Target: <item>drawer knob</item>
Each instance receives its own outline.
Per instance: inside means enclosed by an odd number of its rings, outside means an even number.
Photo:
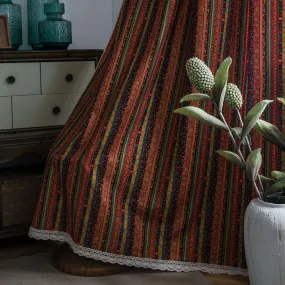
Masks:
[[[72,74],[68,74],[67,76],[66,74],[66,81],[69,82],[73,81],[73,75]]]
[[[7,83],[10,84],[14,84],[16,80],[14,76],[9,76],[6,80]]]
[[[53,113],[56,115],[58,115],[59,114],[61,110],[60,107],[54,107],[53,109]]]

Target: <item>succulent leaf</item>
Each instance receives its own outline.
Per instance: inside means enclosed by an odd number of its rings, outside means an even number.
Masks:
[[[203,110],[199,108],[191,106],[186,106],[188,107],[184,107],[176,109],[174,112],[175,113],[181,114],[191,118],[195,120],[202,121],[203,121],[222,130],[228,130],[225,124],[214,116],[210,115]]]
[[[260,148],[257,149],[251,152],[247,159],[246,164],[246,170],[249,180],[253,182],[256,181],[262,161],[261,150]]]
[[[244,168],[245,167],[244,164],[241,159],[237,154],[230,151],[226,151],[220,150],[218,151],[217,152],[217,153],[224,157],[231,162],[236,165],[240,167],[240,168]]]
[[[268,105],[269,104],[273,102],[273,100],[263,100],[257,104],[250,110],[245,119],[243,129],[241,140],[241,143],[244,143],[245,138],[246,138],[258,120],[261,116],[265,109]]]
[[[213,97],[218,107],[219,107],[219,111],[222,112],[223,106],[224,101],[226,93],[226,87],[228,79],[228,74],[229,68],[232,62],[232,58],[228,57],[222,63],[216,73],[215,77],[215,81]]]
[[[256,123],[254,127],[257,132],[263,137],[270,142],[274,144],[280,148],[281,150],[285,151],[285,136],[279,131],[277,127],[263,120],[259,119]]]
[[[271,174],[271,176],[277,179],[278,181],[278,179],[285,178],[285,173],[284,172],[276,171],[272,171]]]
[[[242,128],[238,127],[234,127],[236,128],[231,128],[232,132],[237,139],[241,139],[242,132]]]
[[[276,204],[285,204],[285,196],[281,196],[277,199]]]
[[[259,175],[260,178],[262,182],[266,183],[271,184],[275,183],[275,180],[272,179],[264,176],[263,175]]]
[[[271,194],[279,191],[285,188],[285,178],[281,178],[277,180],[276,181],[269,190],[268,194]]]
[[[276,99],[279,101],[284,105],[285,105],[285,98],[279,97]]]
[[[186,102],[197,101],[211,101],[212,99],[209,95],[205,94],[197,93],[192,93],[194,94],[189,94],[185,96],[181,99],[180,103]]]

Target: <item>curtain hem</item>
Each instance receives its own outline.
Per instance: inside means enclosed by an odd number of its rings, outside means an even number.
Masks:
[[[239,268],[218,265],[212,264],[194,263],[178,261],[152,259],[139,257],[127,256],[115,254],[108,253],[81,246],[76,244],[68,233],[56,231],[39,230],[32,227],[30,227],[29,233],[29,237],[39,240],[50,240],[68,243],[71,247],[74,253],[80,256],[97,260],[108,263],[117,264],[133,267],[150,269],[155,270],[177,272],[185,272],[200,271],[206,273],[214,274],[218,274],[237,275],[248,276],[247,270]]]

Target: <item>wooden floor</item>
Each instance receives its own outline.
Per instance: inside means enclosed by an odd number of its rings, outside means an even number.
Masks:
[[[216,275],[204,275],[215,285],[248,285],[250,284],[248,278],[246,277],[238,276],[234,276]]]
[[[18,238],[10,239],[5,242],[1,239],[0,248],[0,261],[4,260],[17,258],[21,256],[32,255],[41,252],[49,251],[53,247],[52,243],[37,241],[26,238],[20,237],[22,238]],[[217,275],[204,275],[215,285],[250,285],[248,278],[239,276]]]

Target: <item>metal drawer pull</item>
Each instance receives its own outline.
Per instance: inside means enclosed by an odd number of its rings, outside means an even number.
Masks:
[[[53,113],[56,115],[58,115],[59,114],[61,110],[60,107],[54,107],[53,109]]]
[[[74,80],[72,79],[74,79],[72,74],[70,74],[66,75],[66,78],[65,78],[67,82],[70,82]]]
[[[14,84],[16,80],[14,76],[9,76],[8,78],[7,76],[6,82],[9,84]]]

